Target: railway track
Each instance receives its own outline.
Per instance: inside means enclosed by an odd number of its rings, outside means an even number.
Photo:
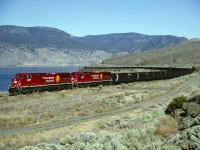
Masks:
[[[122,113],[130,111],[134,109],[139,109],[149,107],[156,104],[156,103],[160,103],[175,97],[177,93],[184,90],[189,86],[200,80],[200,75],[197,76],[192,78],[188,81],[178,86],[167,93],[151,99],[147,101],[139,103],[134,104],[130,106],[123,108],[101,113],[93,115],[80,117],[61,121],[43,124],[34,125],[20,128],[9,129],[3,130],[0,131],[0,136],[11,136],[21,134],[25,134],[35,132],[39,132],[47,130],[50,130],[66,126],[76,124],[85,122],[89,121],[94,120],[108,116],[116,115]]]

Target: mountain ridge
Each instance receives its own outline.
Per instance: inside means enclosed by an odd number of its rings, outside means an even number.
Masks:
[[[127,33],[114,33],[98,35],[89,35],[81,37],[74,36],[66,32],[56,28],[46,27],[38,26],[40,27],[24,27],[18,26],[6,25],[4,26],[0,26],[0,63],[3,65],[10,65],[14,64],[21,65],[29,64],[36,65],[59,65],[61,61],[63,65],[70,65],[75,64],[88,65],[101,62],[103,59],[108,58],[112,56],[117,56],[123,54],[137,53],[143,51],[161,48],[180,43],[189,39],[182,37],[178,37],[170,35],[148,35],[131,32]],[[15,60],[9,60],[13,57],[13,53],[17,59]],[[44,50],[45,54],[42,53]]]

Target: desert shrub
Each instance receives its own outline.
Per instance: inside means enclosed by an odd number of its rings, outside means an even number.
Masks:
[[[106,128],[106,125],[104,121],[100,120],[98,122],[97,120],[96,127],[97,127],[102,130],[102,129]]]
[[[68,134],[67,136],[60,139],[60,144],[63,145],[69,144],[73,144],[77,141],[73,140],[75,139],[70,136]]]
[[[147,149],[154,150],[152,149],[157,149],[161,148],[163,144],[163,140],[156,135],[155,134],[155,130],[154,128],[150,128],[146,126],[146,127],[141,130],[135,129],[128,130],[123,133],[123,145],[127,147],[127,149],[136,149],[140,150]]]
[[[200,73],[200,67],[193,67],[195,72],[196,72]]]
[[[68,145],[70,149],[74,150],[81,149],[95,149],[99,150],[103,149],[108,150],[112,149],[119,150],[124,150],[128,149],[122,144],[122,135],[118,134],[120,133],[114,132],[101,131],[96,134],[91,132],[87,132],[79,134],[75,134],[74,136],[67,136],[63,138],[60,139],[60,144],[63,145]]]
[[[37,146],[27,146],[21,149],[22,150],[60,150],[64,149],[63,146],[55,144],[54,144],[40,143],[42,144],[38,144]]]
[[[81,142],[76,142],[78,143],[73,144],[70,149],[73,150],[85,150],[86,148],[86,147],[85,143]]]
[[[115,98],[120,99],[124,98],[124,93],[115,93],[113,94],[108,96],[108,100],[109,99]]]
[[[100,106],[101,107],[97,107],[95,111],[96,113],[100,113],[104,112],[104,107]]]
[[[122,83],[121,85],[121,89],[127,89],[129,87],[128,84]]]
[[[59,150],[63,149],[62,146],[54,144],[50,144],[42,143],[43,144],[39,144],[38,143],[37,148],[40,148],[42,150]]]
[[[79,143],[93,143],[95,141],[96,137],[96,135],[92,132],[85,132],[80,134],[76,134],[73,136],[67,135],[67,136],[60,139],[60,144],[63,145],[73,145]]]
[[[73,109],[76,108],[76,103],[69,102],[65,107],[65,110],[68,111]]]
[[[157,134],[163,136],[161,137],[166,137],[173,133],[177,133],[179,128],[177,123],[175,119],[169,116],[164,116],[160,118],[158,123],[157,126],[156,132]]]
[[[80,139],[80,141],[84,142],[85,143],[93,143],[95,141],[96,137],[95,133],[91,132],[86,132],[79,134],[75,135],[75,138]]]
[[[63,90],[59,92],[59,98],[63,98],[66,97],[66,90]]]
[[[53,110],[49,110],[42,112],[42,113],[40,117],[43,118],[50,119],[48,118],[53,118],[55,115],[55,111]]]
[[[86,116],[90,114],[90,112],[91,111],[82,109],[80,110],[81,109],[77,110],[78,112],[77,111],[77,116]]]
[[[170,114],[174,113],[174,110],[181,108],[182,108],[183,103],[187,102],[187,98],[184,96],[179,96],[181,97],[174,98],[167,107],[166,111],[165,112],[166,114]]]

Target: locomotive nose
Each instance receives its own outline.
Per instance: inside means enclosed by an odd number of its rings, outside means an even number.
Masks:
[[[21,81],[21,80],[15,78],[11,80],[10,86],[16,86],[14,87],[18,86],[19,86],[19,85]]]
[[[17,83],[17,80],[16,79],[12,79],[10,85],[13,86]]]
[[[17,78],[13,78],[11,81],[9,86],[8,89],[9,94],[12,95],[20,94],[20,92],[21,80]]]

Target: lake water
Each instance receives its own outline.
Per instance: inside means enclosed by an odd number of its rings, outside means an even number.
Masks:
[[[67,66],[63,67],[0,67],[0,91],[7,91],[8,89],[9,84],[11,80],[15,75],[17,73],[23,72],[26,73],[24,72],[31,73],[40,73],[38,72],[48,73],[65,72],[71,72],[79,70],[79,66]]]

